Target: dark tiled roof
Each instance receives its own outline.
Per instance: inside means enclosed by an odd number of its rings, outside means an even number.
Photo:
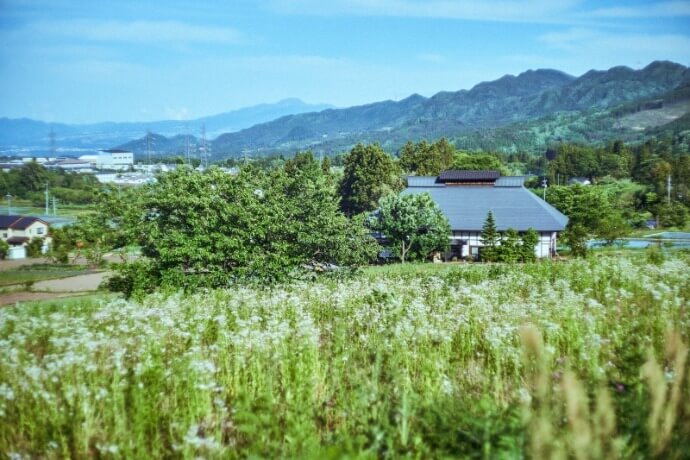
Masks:
[[[20,230],[24,230],[36,221],[41,222],[47,225],[46,222],[38,218],[34,217],[11,215],[0,216],[0,228],[6,229],[10,228]]]
[[[120,149],[101,149],[100,152],[111,153],[129,153],[132,151]]]
[[[531,227],[538,231],[562,231],[568,222],[568,218],[536,195],[523,187],[510,187],[500,186],[490,187],[450,186],[448,187],[409,187],[402,193],[429,193],[448,219],[452,229],[459,231],[481,231],[489,210],[493,211],[498,231],[504,231],[509,228],[519,231],[525,231]]]
[[[7,239],[7,243],[11,245],[18,245],[26,243],[30,241],[30,238],[26,237],[25,237],[14,236]]]
[[[448,182],[478,181],[485,181],[489,182],[494,181],[500,177],[500,172],[495,170],[476,171],[460,170],[449,170],[441,173],[438,177],[438,181],[443,183]]]

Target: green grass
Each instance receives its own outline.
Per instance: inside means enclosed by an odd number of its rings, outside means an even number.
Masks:
[[[88,273],[85,266],[66,264],[54,264],[36,263],[38,264],[26,265],[16,268],[0,271],[0,286],[8,286],[16,284],[69,277]]]
[[[11,209],[13,214],[41,216],[45,214],[45,206],[34,206],[29,200],[13,200]],[[57,211],[57,217],[76,219],[81,215],[89,211],[91,205],[80,205],[58,204]],[[4,206],[0,206],[0,212],[5,213],[7,212],[7,206],[5,201]],[[52,216],[53,209],[51,202],[50,209],[50,215]]]
[[[690,258],[680,254],[662,259],[604,257],[555,263],[546,262],[513,266],[498,264],[417,265],[374,267],[348,280],[322,280],[267,289],[241,288],[184,295],[152,295],[140,302],[92,298],[0,309],[0,452],[31,458],[528,458],[683,458],[690,450],[690,393],[686,361],[690,327]]]

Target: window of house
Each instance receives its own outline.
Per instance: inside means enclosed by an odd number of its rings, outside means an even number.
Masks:
[[[38,227],[36,231],[36,233],[40,235],[44,233],[44,228],[42,227]]]

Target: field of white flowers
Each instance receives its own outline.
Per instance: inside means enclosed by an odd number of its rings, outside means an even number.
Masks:
[[[342,458],[428,458],[451,457],[490,458],[631,458],[687,456],[690,451],[690,374],[686,361],[690,329],[690,264],[686,255],[655,264],[623,257],[518,266],[500,265],[410,266],[399,269],[376,269],[346,280],[325,280],[267,289],[244,288],[174,296],[152,295],[141,302],[80,300],[17,306],[0,310],[0,451],[12,458]]]

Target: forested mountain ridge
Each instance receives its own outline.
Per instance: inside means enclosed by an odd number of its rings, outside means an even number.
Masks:
[[[495,81],[481,83],[469,90],[439,93],[429,98],[413,95],[400,101],[387,101],[349,108],[287,116],[237,132],[221,135],[212,142],[213,154],[216,158],[236,156],[246,151],[254,155],[263,155],[293,151],[308,148],[318,152],[330,153],[348,148],[357,142],[378,142],[390,150],[400,148],[407,140],[432,139],[440,137],[473,139],[499,134],[491,148],[509,151],[518,148],[510,138],[516,130],[524,134],[524,125],[528,124],[528,131],[545,131],[546,136],[527,143],[530,147],[569,138],[559,134],[560,128],[561,117],[566,117],[566,123],[581,123],[581,117],[597,121],[584,127],[592,139],[608,139],[617,115],[610,110],[634,102],[662,99],[690,82],[690,70],[682,65],[666,61],[656,61],[639,70],[621,66],[604,71],[590,71],[576,78],[555,70],[528,71],[516,76],[505,76]],[[478,148],[483,148],[482,142],[468,142]],[[555,119],[557,127],[548,127]]]
[[[430,97],[414,94],[399,101],[385,101],[341,109],[307,105],[298,100],[287,100],[187,122],[167,121],[146,124],[132,123],[105,123],[94,125],[49,124],[37,121],[0,119],[0,147],[16,146],[15,155],[28,153],[39,144],[46,153],[49,149],[49,133],[51,129],[56,133],[56,146],[61,154],[67,146],[75,151],[109,147],[116,147],[134,151],[138,155],[184,155],[188,147],[193,157],[200,156],[200,123],[205,124],[210,161],[246,155],[258,157],[280,154],[291,155],[297,151],[309,149],[320,154],[335,154],[348,150],[359,142],[378,142],[389,152],[396,152],[409,140],[449,138],[459,149],[538,153],[551,144],[561,142],[603,143],[615,139],[635,142],[655,136],[682,133],[690,129],[690,68],[667,61],[656,61],[639,70],[621,66],[605,70],[592,70],[579,77],[548,69],[529,70],[516,76],[507,75],[496,80],[480,83],[468,90],[440,92]]]

